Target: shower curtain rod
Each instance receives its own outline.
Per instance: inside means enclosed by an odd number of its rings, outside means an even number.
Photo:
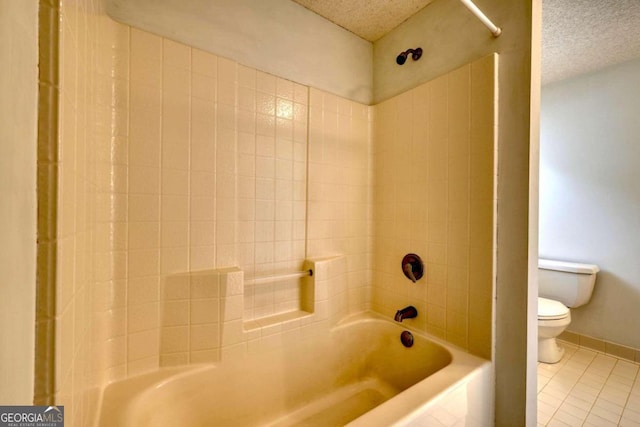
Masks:
[[[496,26],[471,0],[459,0],[486,26],[490,30],[494,37],[500,36],[502,31],[501,28]]]

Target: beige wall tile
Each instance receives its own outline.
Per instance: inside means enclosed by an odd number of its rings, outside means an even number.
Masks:
[[[162,41],[163,66],[167,66],[176,68],[191,69],[191,48],[183,44],[163,38]]]
[[[467,65],[376,106],[374,192],[376,221],[375,234],[383,240],[376,243],[373,306],[384,314],[392,315],[397,309],[409,303],[416,305],[425,317],[419,324],[421,328],[485,356],[490,355],[491,337],[493,218],[493,151],[487,149],[479,153],[471,148],[475,137],[493,142],[493,92],[478,93],[472,102],[473,66]],[[413,251],[422,256],[426,267],[425,279],[417,283],[424,291],[413,290],[405,294],[406,280],[397,264],[403,255]],[[492,78],[492,67],[478,68],[475,82]],[[472,123],[478,124],[488,116],[490,120],[487,126],[474,128]],[[413,156],[406,156],[409,147]],[[479,108],[489,109],[478,113]]]
[[[146,358],[129,361],[127,365],[127,376],[133,376],[152,371],[159,366],[159,357],[157,356],[146,357]]]
[[[159,195],[130,194],[128,203],[129,209],[129,221],[159,221],[160,217],[160,199]]]
[[[189,187],[189,174],[187,170],[173,169],[166,168],[162,170],[162,194],[167,195],[187,195]]]
[[[143,277],[133,277],[129,278],[128,282],[124,280],[119,281],[118,286],[121,288],[117,291],[122,294],[126,293],[126,300],[128,305],[135,305],[159,300],[159,276],[145,276]]]
[[[157,328],[130,334],[128,336],[127,350],[128,348],[127,358],[128,362],[132,362],[157,356],[159,345],[159,336]]]
[[[161,354],[172,353],[187,352],[189,349],[189,326],[176,326],[174,327],[166,327],[161,329],[160,350]],[[173,362],[176,364],[177,360]]]
[[[140,82],[144,82],[156,87],[161,87],[161,74],[156,71],[162,68],[162,38],[138,29],[131,29],[131,36],[130,76],[131,81]]]
[[[151,303],[132,306],[130,306],[128,311],[127,330],[129,334],[147,330],[152,330],[158,326],[159,322],[159,305],[156,301]]]
[[[190,296],[190,282],[189,275],[184,274],[174,275],[170,275],[164,278],[161,295],[162,300],[179,300],[188,299]]]
[[[129,252],[128,260],[129,277],[133,278],[137,277],[152,276],[157,276],[160,271],[160,251],[155,247],[154,249],[144,250],[133,250]]]
[[[161,306],[162,307],[161,320],[161,326],[175,326],[188,325],[190,320],[190,304],[188,300],[182,300],[180,301],[164,301]]]
[[[210,53],[197,49],[192,49],[192,70],[196,73],[202,74],[213,78],[217,78],[217,57]]]
[[[198,324],[219,323],[219,303],[218,299],[199,299],[190,301],[190,324],[194,325]]]
[[[136,222],[129,223],[128,244],[128,250],[157,248],[160,243],[160,223],[153,221],[140,221]]]
[[[210,350],[219,347],[219,340],[218,323],[214,324],[194,325],[190,326],[190,333],[191,337],[190,342],[190,351],[205,350]]]
[[[162,249],[160,273],[164,275],[172,273],[185,271],[189,269],[189,251],[187,246],[182,247],[166,247]]]

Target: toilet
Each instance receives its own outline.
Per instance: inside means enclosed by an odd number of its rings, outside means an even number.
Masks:
[[[600,269],[595,265],[540,259],[539,263],[538,317],[538,361],[546,363],[556,363],[562,359],[565,349],[557,344],[556,339],[569,325],[571,321],[570,308],[576,308],[589,302],[594,288],[597,273]]]

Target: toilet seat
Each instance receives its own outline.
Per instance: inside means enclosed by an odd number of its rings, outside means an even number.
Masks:
[[[563,319],[569,316],[570,311],[568,307],[561,303],[557,301],[545,298],[538,297],[538,320],[556,320]]]

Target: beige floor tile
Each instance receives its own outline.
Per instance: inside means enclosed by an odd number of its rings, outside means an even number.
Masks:
[[[545,423],[549,421],[553,416],[559,407],[561,405],[555,405],[544,402],[539,400],[538,403],[537,413],[538,415],[538,419],[541,423],[543,417],[546,419]]]
[[[619,426],[640,427],[640,364],[620,359],[589,349],[564,344],[566,349],[565,355],[559,363],[551,365],[542,363],[538,363],[538,426],[579,426],[596,427]]]
[[[592,413],[591,412],[585,421],[585,426],[596,427],[616,427],[618,422],[613,422]]]
[[[563,401],[563,398],[559,398],[556,396],[543,391],[538,396],[538,401],[544,403],[555,409],[559,408]]]
[[[627,400],[626,406],[631,408],[635,411],[640,412],[640,394],[635,394],[632,392]]]
[[[594,415],[616,425],[620,421],[620,416],[615,413],[603,408],[602,406],[595,406],[591,410],[587,419],[593,415]]]
[[[569,404],[575,407],[583,410],[587,412],[590,410],[593,405],[593,402],[588,402],[579,398],[572,394],[565,399],[564,403]]]
[[[589,413],[589,409],[584,409],[573,405],[565,400],[561,406],[558,411],[559,412],[566,413],[583,421],[584,421]]]
[[[584,421],[584,418],[578,417],[561,409],[553,416],[552,421],[557,420],[562,422],[570,426],[574,427],[578,427],[582,425]]]
[[[640,424],[640,411],[636,411],[626,407],[622,415],[622,420],[625,420],[631,422],[635,422],[639,424]]]
[[[623,413],[624,407],[600,398],[595,402],[593,409],[592,407],[591,413],[596,408],[601,408],[609,412],[614,414],[619,417]]]
[[[551,419],[547,425],[547,426],[552,427],[564,427],[571,426],[555,418]]]
[[[616,404],[620,406],[625,406],[628,399],[629,394],[618,390],[614,388],[609,387],[605,386],[600,393],[598,397],[599,399],[603,399]]]

